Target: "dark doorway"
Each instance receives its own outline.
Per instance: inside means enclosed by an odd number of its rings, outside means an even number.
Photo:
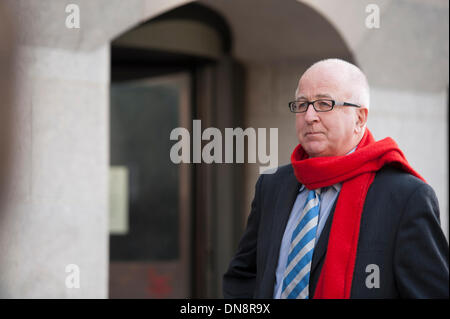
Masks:
[[[239,126],[240,115],[235,112],[234,90],[238,89],[235,72],[237,68],[229,55],[231,47],[231,35],[225,20],[207,7],[194,3],[183,6],[145,23],[126,33],[111,44],[110,163],[111,167],[110,190],[110,255],[109,298],[190,298],[221,297],[216,294],[218,281],[221,275],[215,273],[215,261],[218,255],[219,241],[229,240],[218,235],[222,231],[217,229],[218,215],[231,220],[240,215],[238,210],[231,209],[232,214],[223,215],[215,192],[221,191],[222,201],[235,202],[232,194],[239,192],[239,183],[224,168],[203,164],[173,164],[170,159],[170,148],[175,142],[169,139],[171,130],[177,127],[184,127],[191,131],[192,119],[202,119],[202,126],[229,127]],[[221,174],[227,176],[218,186],[218,179]],[[195,38],[202,34],[208,36],[200,39]],[[206,41],[211,41],[212,45],[202,45]],[[179,41],[171,41],[178,37]],[[192,44],[186,38],[192,39]]]

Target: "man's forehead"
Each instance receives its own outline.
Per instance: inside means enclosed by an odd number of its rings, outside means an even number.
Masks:
[[[346,86],[341,83],[335,82],[331,82],[327,83],[312,83],[310,86],[308,83],[304,85],[299,85],[298,89],[296,92],[296,98],[304,98],[308,99],[315,98],[315,99],[322,98],[335,98],[347,96],[349,91],[351,92],[350,86]]]
[[[335,68],[328,70],[322,68],[318,70],[311,70],[304,73],[299,80],[299,86],[318,86],[337,87],[344,83],[348,83],[349,79],[348,75],[343,72],[337,72]]]
[[[308,99],[315,98],[343,98],[347,97],[352,94],[352,92],[354,89],[354,83],[348,80],[344,77],[336,76],[331,76],[327,77],[302,77],[299,82],[298,87],[296,94],[296,98],[304,98]]]

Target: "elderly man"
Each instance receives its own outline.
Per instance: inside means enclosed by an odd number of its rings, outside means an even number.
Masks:
[[[223,290],[225,298],[283,298],[296,299],[321,298],[449,298],[448,244],[440,226],[438,202],[433,189],[409,165],[402,152],[390,137],[376,142],[366,127],[369,107],[369,88],[365,75],[355,66],[339,59],[327,59],[312,65],[300,78],[294,102],[289,103],[290,110],[295,113],[299,144],[292,153],[291,164],[281,167],[273,175],[261,175],[257,182],[247,227],[223,280]]]

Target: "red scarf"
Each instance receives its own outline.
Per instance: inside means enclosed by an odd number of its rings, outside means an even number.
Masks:
[[[341,182],[342,186],[337,202],[330,233],[325,261],[315,290],[314,299],[322,298],[345,299],[350,298],[350,294],[356,256],[361,216],[367,192],[374,179],[376,172],[385,165],[390,165],[401,169],[425,181],[420,175],[411,168],[402,152],[392,138],[386,138],[376,142],[368,128],[354,153],[345,156],[323,157],[309,158],[300,144],[293,151],[291,160],[296,178],[308,189],[314,189],[329,186]]]

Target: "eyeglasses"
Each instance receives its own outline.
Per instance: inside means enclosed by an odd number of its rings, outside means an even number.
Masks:
[[[340,102],[332,100],[325,99],[316,100],[311,102],[307,101],[295,101],[289,102],[289,107],[291,112],[296,113],[303,113],[307,112],[309,105],[312,104],[315,111],[318,112],[327,112],[332,110],[336,106],[342,106],[360,107],[362,106],[346,102]]]

